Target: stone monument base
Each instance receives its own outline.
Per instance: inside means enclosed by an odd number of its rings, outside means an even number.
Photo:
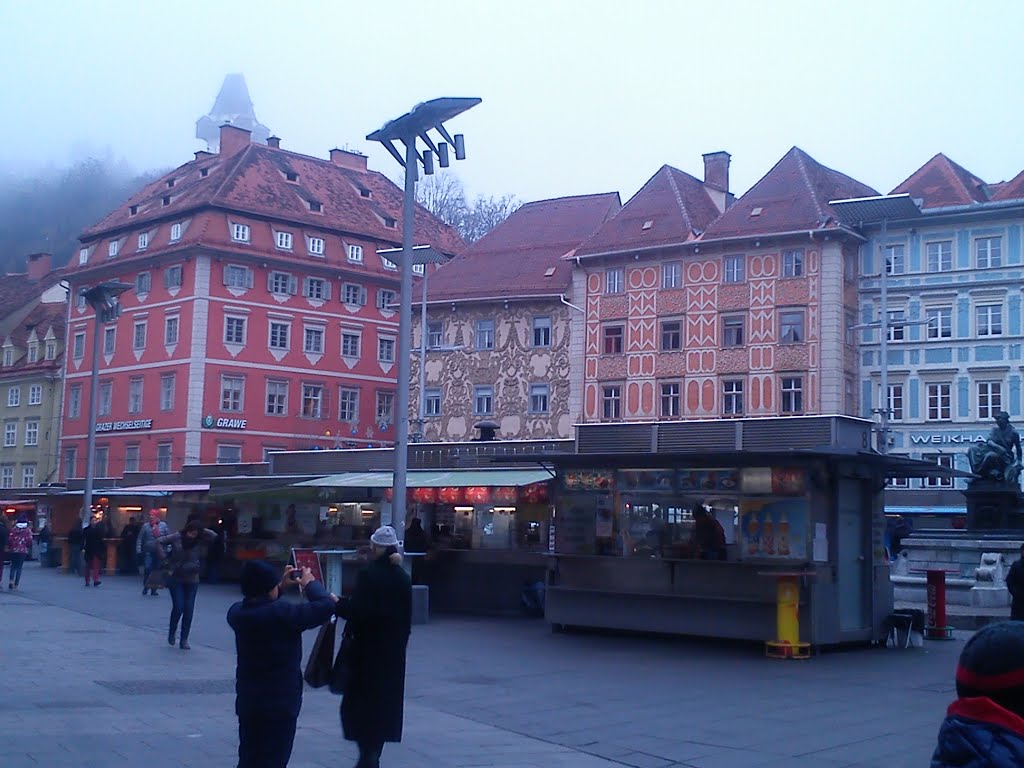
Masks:
[[[1020,531],[1024,536],[1024,496],[1019,487],[1009,487],[1004,484],[983,480],[974,480],[962,492],[966,498],[967,518],[967,531],[975,533],[994,531]]]

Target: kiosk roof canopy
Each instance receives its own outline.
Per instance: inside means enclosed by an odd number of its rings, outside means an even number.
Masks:
[[[409,471],[407,475],[407,488],[424,487],[516,486],[523,486],[552,479],[551,473],[543,469],[484,469],[477,470],[428,471],[424,470]],[[372,488],[388,488],[393,486],[393,472],[366,472],[364,473],[343,473],[295,483],[295,487]]]

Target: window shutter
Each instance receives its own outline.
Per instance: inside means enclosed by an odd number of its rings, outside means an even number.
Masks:
[[[298,281],[296,277],[289,275],[288,281],[289,295],[296,295],[298,292]]]
[[[360,286],[359,291],[359,304],[364,306],[367,302],[367,290],[364,286]]]
[[[246,288],[250,288],[250,289],[254,287],[254,274],[252,269],[247,267],[245,270],[245,282]]]
[[[323,299],[328,301],[331,297],[331,282],[328,280],[323,280]]]
[[[163,282],[165,288],[171,288],[170,271],[171,270],[165,269],[163,273]]]
[[[275,272],[269,272],[267,278],[267,288],[268,292],[272,292],[274,287],[274,282]]]
[[[324,385],[321,390],[322,394],[321,413],[320,415],[322,419],[330,419],[332,414],[330,400],[330,387]]]
[[[228,274],[230,269],[229,265],[224,265],[222,271],[222,281],[225,286],[229,285]],[[167,281],[166,272],[165,274],[165,286]]]

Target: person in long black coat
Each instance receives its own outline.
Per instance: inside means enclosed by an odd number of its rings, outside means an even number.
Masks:
[[[97,587],[101,585],[100,573],[102,561],[106,553],[106,529],[99,518],[94,517],[91,524],[83,530],[83,539],[85,563],[85,585],[89,586],[91,581]]]
[[[351,659],[351,676],[341,704],[340,715],[345,739],[359,744],[359,758],[355,768],[377,768],[385,742],[401,742],[403,726],[406,651],[411,625],[411,581],[401,566],[401,557],[397,552],[397,536],[392,526],[383,526],[371,536],[374,560],[359,574],[351,597],[339,600],[336,609],[338,615],[348,620],[347,628],[354,636]]]
[[[1011,620],[1024,621],[1024,545],[1021,546],[1021,557],[1012,564],[1007,575],[1006,580],[1007,587],[1012,599],[1011,608]]]

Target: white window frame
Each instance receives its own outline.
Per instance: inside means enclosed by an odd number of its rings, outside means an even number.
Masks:
[[[167,442],[157,443],[157,449],[156,472],[167,472],[172,471],[173,463],[173,443]]]
[[[231,238],[234,242],[249,243],[251,238],[251,229],[248,224],[232,223],[231,228]]]
[[[330,282],[323,278],[313,277],[305,277],[303,285],[303,296],[308,299],[316,301],[325,301],[329,299],[330,295]]]
[[[723,416],[743,416],[745,404],[744,401],[745,390],[744,381],[740,379],[728,379],[722,381],[722,412]]]
[[[887,385],[888,392],[887,405],[889,412],[889,421],[899,422],[903,421],[905,410],[905,400],[904,385],[901,383]]]
[[[946,306],[940,307],[931,307],[927,308],[925,314],[927,322],[926,327],[926,339],[930,341],[952,339],[952,307]]]
[[[237,443],[217,443],[216,448],[216,458],[215,460],[217,464],[240,464],[242,459],[242,445]]]
[[[952,240],[939,240],[935,241],[927,242],[925,247],[926,259],[926,271],[930,273],[935,273],[952,271],[953,267],[952,256]]]
[[[361,357],[361,343],[362,333],[356,330],[344,329],[341,335],[341,354],[342,358],[357,359]]]
[[[326,241],[321,237],[311,236],[307,238],[307,250],[309,255],[319,257],[325,257]]]
[[[163,412],[173,411],[175,406],[176,394],[176,374],[161,374],[160,399],[160,410]]]
[[[277,249],[289,251],[293,250],[294,237],[291,232],[281,231],[276,231],[275,236],[275,245]]]
[[[442,416],[442,390],[438,388],[425,389],[424,398],[424,416],[427,418],[434,418]]]
[[[380,310],[384,310],[391,311],[388,306],[395,303],[397,299],[397,294],[395,291],[388,289],[379,289],[377,293],[377,308]]]
[[[1001,336],[1003,333],[1003,319],[1002,311],[1003,307],[1002,303],[986,303],[984,304],[978,304],[975,309],[976,329],[976,336],[980,338],[984,337]]]
[[[667,262],[662,265],[662,289],[675,289],[682,288],[682,277],[683,273],[682,266],[682,262],[676,261]]]
[[[363,263],[363,247],[359,245],[349,245],[347,249],[347,261],[354,263]]]
[[[219,411],[227,413],[240,413],[244,411],[245,377],[238,374],[221,374],[220,381],[220,404]]]
[[[170,345],[177,344],[179,340],[180,330],[180,317],[177,315],[170,315],[165,317],[164,330],[164,345]]]
[[[476,321],[474,329],[474,348],[478,351],[493,351],[496,347],[496,324],[493,318],[483,318]]]
[[[606,384],[602,386],[601,395],[602,419],[606,421],[614,420],[618,420],[622,418],[622,392],[623,388],[621,384]]]
[[[14,487],[14,467],[9,465],[0,467],[0,488],[9,489]]]
[[[926,382],[926,407],[927,421],[931,422],[952,420],[952,384],[948,382]]]
[[[804,388],[803,384],[804,380],[802,376],[780,376],[780,413],[787,414],[804,414]]]
[[[137,244],[137,250],[140,251],[146,250],[148,248],[149,240],[149,232],[143,232],[138,235]]]
[[[125,446],[124,473],[133,472],[138,472],[140,468],[140,457],[141,447],[137,444],[134,444]]]
[[[289,383],[287,380],[271,379],[266,381],[265,394],[265,414],[271,416],[287,416],[288,412],[288,405]]]
[[[181,240],[183,227],[179,221],[171,224],[169,236],[169,241],[172,243]]]
[[[339,389],[338,401],[339,403],[339,421],[347,423],[357,423],[359,419],[359,410],[360,390],[357,388],[342,386]]]
[[[494,414],[494,389],[493,385],[475,385],[474,389],[473,412],[474,416],[489,416]]]
[[[536,316],[532,318],[532,342],[531,346],[535,348],[549,348],[552,344],[552,318],[546,314],[541,316]]]
[[[316,419],[323,419],[324,387],[322,384],[308,383],[302,383],[301,388],[301,415],[303,418]]]
[[[42,405],[42,394],[43,390],[42,385],[38,384],[29,385],[28,405]]]
[[[1002,236],[988,236],[975,238],[975,266],[980,269],[993,268],[997,268],[1002,267]]]
[[[7,407],[19,407],[21,403],[21,386],[12,386],[8,388]]]
[[[782,252],[782,278],[799,278],[805,276],[805,253],[803,249],[787,249]]]
[[[109,241],[108,248],[108,258],[112,258],[117,256],[119,251],[120,241],[116,239]]]
[[[291,331],[291,323],[286,321],[270,320],[268,327],[268,348],[273,349],[282,350],[286,351],[290,350]],[[283,333],[284,337],[284,341],[282,345],[280,337],[275,345],[275,329],[277,332],[278,338]]]
[[[81,414],[82,397],[83,389],[82,384],[73,384],[69,387],[68,408],[68,419],[75,419],[80,418]]]
[[[953,468],[955,462],[953,454],[935,453],[930,454],[922,454],[922,460],[927,461],[931,461],[945,467]],[[950,488],[954,487],[954,482],[952,477],[928,477],[923,479],[923,487],[928,488]]]
[[[133,322],[133,350],[144,350],[146,346],[147,329],[148,325],[147,321],[143,320]]]
[[[325,336],[325,327],[317,325],[306,325],[303,329],[303,351],[307,354],[323,354],[324,350]]]
[[[35,487],[36,466],[33,464],[26,464],[22,466],[22,477],[21,488],[30,488]]]
[[[723,282],[728,283],[741,283],[745,281],[745,255],[739,254],[725,256],[723,260]]]
[[[884,254],[887,275],[901,275],[906,273],[905,245],[900,243],[885,245]]]
[[[341,299],[343,304],[354,306],[365,306],[367,297],[366,288],[360,284],[347,282],[342,285],[342,294]]]
[[[907,324],[906,310],[900,309],[887,311],[888,317],[886,326],[887,338],[889,342],[897,343],[907,341]]]
[[[546,414],[550,412],[550,386],[546,383],[534,383],[529,385],[529,401],[528,412],[531,414]]]
[[[376,393],[375,408],[375,415],[377,426],[389,426],[394,423],[395,393],[389,390],[378,390]]]
[[[661,382],[659,388],[659,414],[661,418],[679,418],[681,415],[681,383],[678,381],[669,381],[667,382]]]
[[[85,332],[79,331],[74,334],[73,341],[73,358],[77,360],[84,358],[85,350]]]
[[[39,445],[39,434],[40,422],[37,420],[29,420],[25,422],[24,443],[25,447],[34,447]]]
[[[284,296],[289,295],[294,295],[297,289],[296,280],[294,276],[287,272],[279,270],[272,270],[268,277],[268,289],[271,294]]]
[[[141,414],[143,409],[144,387],[144,379],[140,376],[134,376],[129,378],[128,405],[128,414]]]
[[[18,422],[5,422],[4,441],[4,447],[17,447]]]
[[[104,355],[113,355],[116,351],[116,326],[112,325],[107,325],[103,327],[102,347]]]
[[[396,361],[396,356],[397,338],[380,336],[378,339],[378,353],[377,358],[379,362],[392,363]]]
[[[44,356],[45,360],[56,360],[57,345],[55,341],[46,341],[45,346]]]
[[[976,386],[978,420],[992,420],[1000,411],[1004,410],[1002,402],[1002,381],[977,381]]]
[[[604,294],[620,294],[625,292],[625,280],[624,275],[625,271],[623,267],[610,267],[605,269],[604,278]]]
[[[247,335],[247,318],[243,316],[233,315],[225,315],[224,322],[224,344],[245,346]]]
[[[98,416],[110,416],[112,412],[113,394],[113,380],[107,380],[99,382],[99,395]]]
[[[746,314],[722,314],[722,336],[721,347],[742,347],[745,343],[745,338]]]
[[[779,309],[779,344],[800,344],[806,342],[807,329],[806,328],[806,314],[804,310],[800,309]],[[798,315],[800,318],[798,338],[785,338],[786,334],[785,329],[788,326],[793,327],[792,318]],[[790,320],[785,320],[788,315]]]

